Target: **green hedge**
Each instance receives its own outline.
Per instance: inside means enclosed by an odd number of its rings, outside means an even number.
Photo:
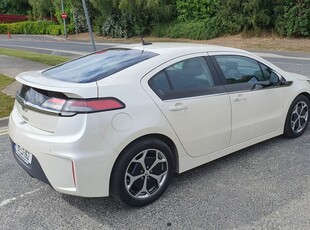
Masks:
[[[151,32],[151,35],[159,37],[180,38],[193,39],[198,40],[202,40],[214,38],[222,34],[222,32],[219,28],[219,26],[216,20],[214,19],[209,19],[204,21],[184,22],[180,22],[180,21],[169,24],[164,25],[160,25],[154,26],[154,27]]]
[[[6,24],[0,24],[0,34],[5,34],[9,32],[12,34],[42,34],[55,35],[59,35],[64,34],[64,30],[63,25],[58,25],[52,22],[46,21],[27,21],[25,22],[14,23]],[[68,24],[67,29],[67,33],[71,35],[74,31],[74,26]]]

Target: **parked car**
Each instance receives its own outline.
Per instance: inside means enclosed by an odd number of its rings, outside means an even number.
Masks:
[[[105,49],[42,71],[21,73],[16,79],[23,85],[17,93],[15,105],[10,117],[9,130],[15,159],[30,175],[48,184],[61,193],[85,197],[100,197],[112,195],[124,203],[134,206],[144,206],[156,200],[165,192],[175,173],[181,173],[246,147],[282,134],[290,138],[298,137],[306,130],[308,123],[310,92],[310,79],[304,76],[284,71],[263,59],[243,50],[216,46],[188,44],[163,44],[129,45]]]

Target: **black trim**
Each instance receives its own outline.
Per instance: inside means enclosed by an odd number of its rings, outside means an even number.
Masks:
[[[183,98],[195,97],[200,96],[204,96],[218,94],[227,94],[227,92],[224,86],[213,86],[211,87],[209,86],[205,88],[192,88],[184,90],[185,89],[181,90],[165,91],[164,90],[163,95],[160,95],[156,94],[163,100],[167,100]]]
[[[93,113],[110,111],[115,110],[122,109],[126,108],[126,104],[120,100],[114,97],[93,98],[82,99],[68,98],[63,100],[66,100],[64,107],[68,101],[73,100],[87,101],[104,100],[114,100],[118,102],[122,105],[122,107],[110,109],[106,109],[93,111],[63,111],[63,107],[61,111],[57,110],[53,110],[48,108],[43,107],[40,105],[36,105],[32,103],[27,101],[17,92],[16,95],[16,99],[17,101],[21,106],[23,110],[27,109],[41,113],[54,116],[71,117],[76,115],[77,114],[88,114]]]
[[[211,75],[213,79],[215,86],[219,86],[223,84],[222,83],[220,79],[217,71],[213,62],[212,61],[210,56],[206,56],[204,57],[207,63],[207,67],[208,66],[211,73]]]
[[[35,156],[33,154],[32,156],[32,160],[31,165],[26,164],[16,153],[15,150],[15,146],[16,144],[11,140],[12,149],[13,155],[18,164],[32,177],[37,179],[51,186],[51,185],[44,172],[39,162]]]
[[[223,84],[221,85],[226,85],[227,83],[226,79],[220,67],[215,58],[215,56],[209,56],[216,71],[217,75],[218,76],[220,81]]]

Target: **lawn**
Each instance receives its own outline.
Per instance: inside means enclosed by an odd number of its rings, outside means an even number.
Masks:
[[[4,48],[0,48],[0,55],[12,56],[14,57],[26,59],[42,63],[53,66],[53,65],[57,65],[59,64],[71,60],[69,59],[71,58],[54,55],[45,54],[27,51],[21,50],[10,49]]]
[[[13,108],[14,102],[15,99],[9,96],[2,92],[3,89],[8,85],[15,81],[15,80],[4,75],[0,74],[0,118],[4,117],[9,116],[9,115]]]

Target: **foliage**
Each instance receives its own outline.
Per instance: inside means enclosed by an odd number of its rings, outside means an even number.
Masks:
[[[275,25],[275,29],[278,34],[285,36],[289,36],[300,37],[298,36],[310,37],[310,0],[282,0],[277,6],[275,11],[276,11],[277,16]]]
[[[53,17],[54,13],[54,7],[52,1],[53,0],[29,0],[29,3],[32,9],[31,13],[33,19],[38,19],[42,20],[45,16],[48,16]]]
[[[25,15],[16,15],[0,14],[0,23],[11,23],[16,22],[27,21],[28,19],[29,18]]]
[[[28,0],[1,0],[0,3],[0,13],[7,14],[17,14],[26,15],[30,9],[30,5],[28,4]]]
[[[175,8],[174,1],[170,0],[92,0],[92,2],[96,8],[100,11],[101,17],[98,22],[102,23],[102,34],[111,36],[116,37],[125,37],[147,33],[151,30],[152,26],[158,23],[162,23],[166,21],[170,21],[175,18]]]
[[[58,25],[52,22],[48,21],[34,21],[36,22],[31,21],[27,21],[25,22],[14,23],[4,24],[0,24],[0,34],[7,34],[5,33],[9,32],[12,34],[43,34],[56,35],[60,35],[64,33],[63,31],[63,27],[62,25]],[[67,27],[67,32],[69,33],[73,33],[74,27],[70,25],[68,26]]]
[[[82,4],[75,4],[72,8],[72,10],[73,21],[75,28],[75,32],[78,33],[84,32],[88,30],[87,24],[83,8]]]
[[[192,21],[203,20],[209,18],[211,18],[216,15],[218,2],[217,0],[176,0],[176,7],[178,15],[178,19],[184,21]]]
[[[260,34],[260,32],[269,31],[285,36],[304,37],[310,37],[310,0],[275,0],[271,1],[267,0],[213,0],[86,0],[91,21],[95,31],[102,35],[106,35],[114,37],[127,37],[151,33],[169,37],[180,37],[182,33],[186,38],[209,38],[222,35],[244,32],[248,34]],[[47,18],[57,18],[58,22],[62,24],[61,12],[62,14],[61,0],[0,0],[0,14],[32,14],[32,19],[41,20]],[[72,32],[73,24],[76,33],[84,32],[88,30],[81,0],[64,0],[64,10],[68,15],[66,22],[68,26],[69,33]],[[62,26],[52,25],[47,25],[43,29],[40,23],[36,25],[10,26],[10,30],[18,31],[18,33],[44,34],[44,33],[57,35],[63,33]],[[0,25],[0,31],[8,31],[8,26]]]

